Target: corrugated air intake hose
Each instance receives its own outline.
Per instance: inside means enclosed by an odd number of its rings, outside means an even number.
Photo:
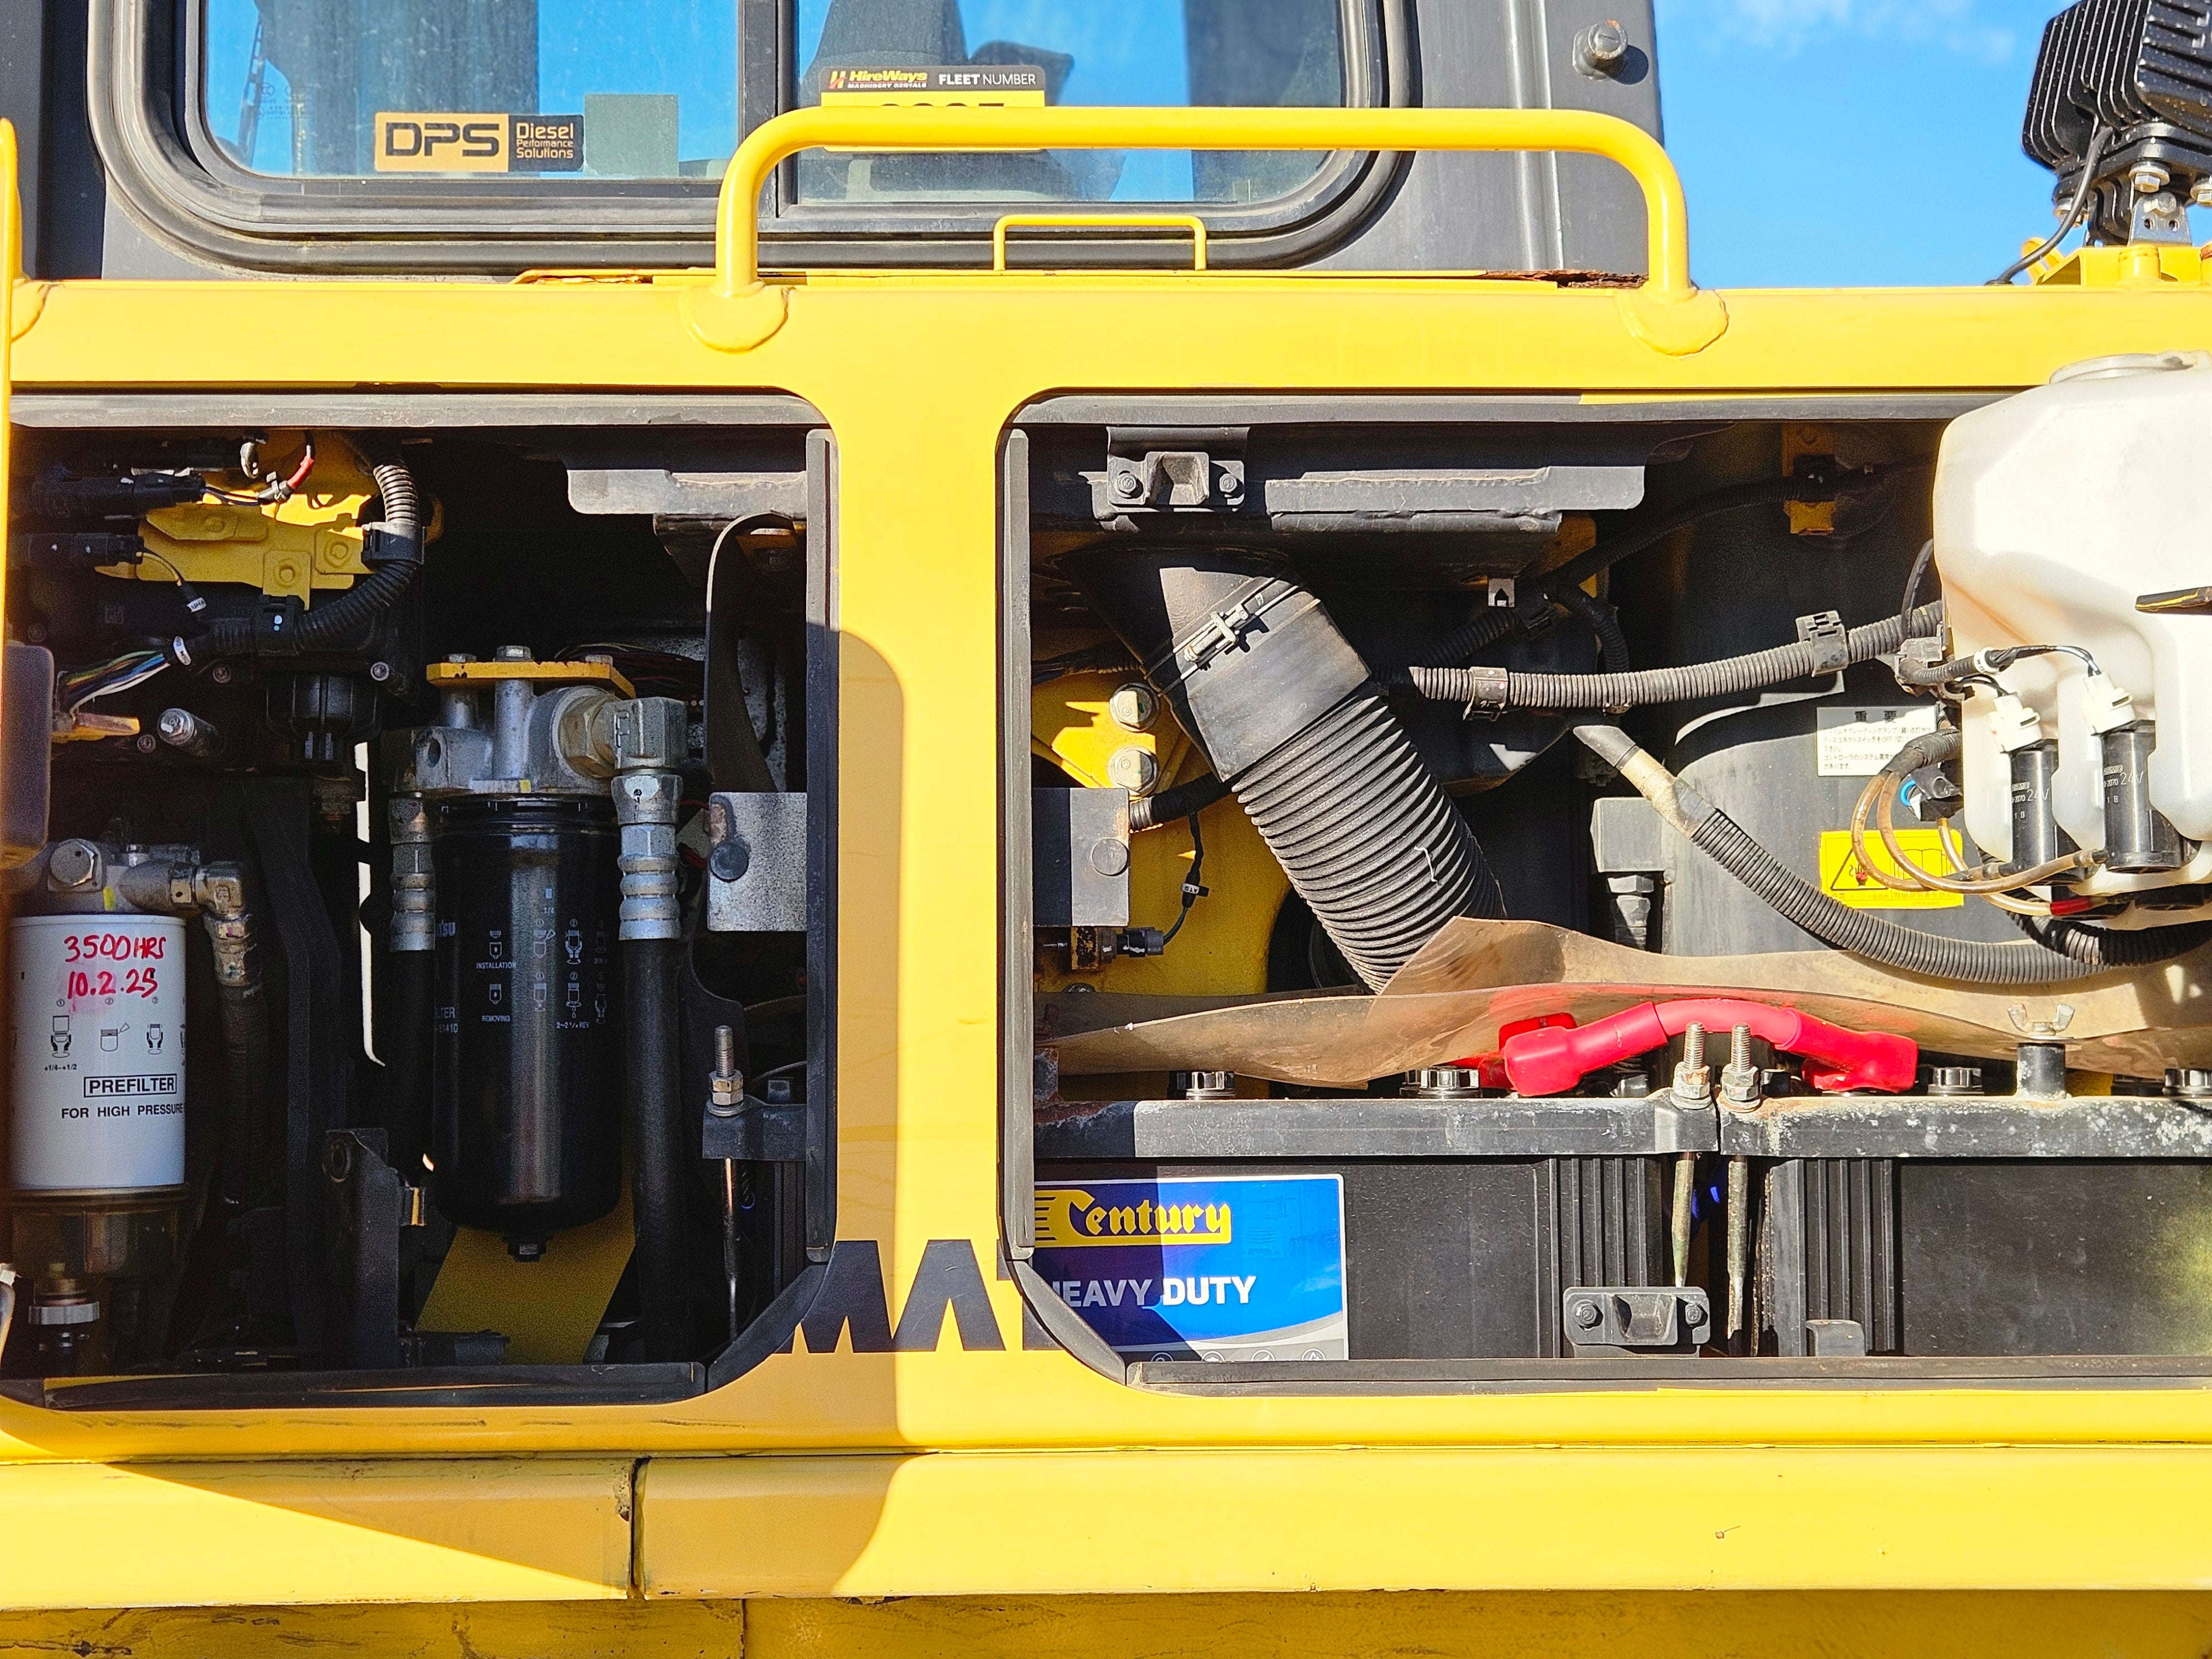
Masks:
[[[1502,894],[1474,836],[1417,753],[1360,659],[1316,598],[1271,562],[1234,554],[1091,551],[1070,558],[1066,567],[1212,763],[1323,927],[1366,984],[1377,989],[1454,917],[1503,914]]]

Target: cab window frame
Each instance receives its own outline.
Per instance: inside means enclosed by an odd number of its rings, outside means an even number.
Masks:
[[[183,253],[221,265],[298,274],[504,274],[540,267],[678,267],[712,263],[712,216],[720,179],[545,180],[529,175],[482,175],[465,180],[266,175],[240,167],[216,140],[204,102],[204,0],[90,0],[88,115],[111,188],[137,220]],[[799,202],[796,161],[782,167],[763,199],[763,252],[771,267],[988,265],[991,228],[1006,204],[852,204]],[[1206,220],[1218,264],[1284,264],[1315,257],[1349,236],[1388,196],[1407,158],[1356,151],[1330,155],[1297,191],[1255,204],[1187,204]],[[1402,106],[1415,102],[1411,0],[1341,0],[1346,106]],[[795,0],[737,0],[739,140],[774,114],[795,106],[799,75]],[[1051,244],[1054,264],[1131,264],[1152,251],[1127,239],[1081,238]]]

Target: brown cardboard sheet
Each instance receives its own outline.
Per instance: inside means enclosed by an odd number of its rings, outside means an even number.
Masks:
[[[2032,990],[1961,987],[1919,979],[1831,951],[1700,958],[1654,955],[1541,923],[1463,919],[1448,926],[1376,995],[1316,994],[1208,1006],[1212,1000],[1063,994],[1039,998],[1039,1042],[1055,1049],[1062,1073],[1072,1075],[1217,1068],[1254,1078],[1318,1086],[1345,1086],[1493,1050],[1501,1024],[1561,1011],[1584,1023],[1640,1002],[1682,996],[1737,995],[1790,1006],[1855,1029],[1889,1030],[1914,1038],[1926,1050],[1992,1059],[2010,1058],[2016,1042],[2057,1027],[2073,1068],[2155,1078],[2168,1066],[2212,1066],[2212,946],[2172,963]]]

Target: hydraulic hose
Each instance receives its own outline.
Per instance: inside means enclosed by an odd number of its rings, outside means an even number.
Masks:
[[[1360,659],[1316,599],[1273,562],[1233,553],[1092,551],[1071,560],[1072,572],[1237,799],[1313,913],[1365,983],[1377,989],[1454,917],[1502,914],[1503,898],[1475,837],[1414,749]]]
[[[2141,960],[2156,961],[2185,953],[2212,937],[2212,927],[2200,925],[2163,930],[2157,945],[2119,945],[2114,934],[2069,941],[2080,956],[2033,938],[2013,944],[1994,945],[1929,935],[1844,906],[1786,868],[1723,812],[1685,785],[1616,726],[1590,722],[1575,726],[1576,736],[1643,794],[1670,824],[1785,919],[1837,949],[1923,977],[1969,983],[2020,986],[2069,981],[2140,962],[2127,959],[2136,948],[2153,952]]]
[[[393,1006],[383,1036],[386,1090],[385,1116],[390,1162],[405,1180],[419,1183],[424,1177],[423,1158],[429,1144],[433,1039],[435,1010],[435,957],[428,951],[406,951],[389,955],[389,982]]]
[[[1408,672],[1413,687],[1431,700],[1489,710],[1516,708],[1561,712],[1620,710],[1648,704],[1686,702],[1759,690],[1861,663],[1897,650],[1905,638],[1935,631],[1941,624],[1944,609],[1940,602],[1919,607],[1906,617],[1892,616],[1848,631],[1841,653],[1822,642],[1802,641],[1701,664],[1634,672],[1577,675],[1522,673],[1494,667],[1449,668],[1413,667]]]
[[[282,1201],[284,1163],[283,1129],[270,1116],[268,1085],[271,1042],[270,1014],[259,967],[253,918],[247,906],[244,877],[238,866],[228,863],[203,866],[189,874],[194,902],[212,949],[227,1073],[228,1105],[224,1136],[223,1185],[226,1195],[249,1209]]]
[[[1130,830],[1134,834],[1186,819],[1226,799],[1231,791],[1217,775],[1206,775],[1151,797],[1138,797],[1130,802]]]
[[[227,1195],[243,1206],[254,1207],[282,1200],[270,1178],[273,1170],[281,1180],[282,1155],[267,1120],[267,1085],[270,1038],[268,1006],[258,971],[239,983],[218,980],[217,1003],[225,1053],[228,1104],[224,1135],[224,1188]]]
[[[267,608],[258,617],[220,619],[190,646],[194,658],[260,654],[278,655],[338,648],[358,644],[373,623],[398,602],[413,582],[422,562],[422,530],[416,487],[409,469],[394,459],[374,462],[370,470],[382,505],[381,538],[384,562],[343,593],[303,612]]]
[[[1626,674],[1632,665],[1626,637],[1613,607],[1576,586],[1571,586],[1554,596],[1558,603],[1589,626],[1595,638],[1605,672],[1609,675]]]
[[[631,939],[622,941],[628,1052],[628,1097],[637,1289],[647,1358],[658,1362],[684,1358],[689,1351],[688,1290],[690,1267],[683,1246],[684,1164],[681,1133],[681,1057],[678,1026],[684,945],[679,939]]]
[[[1721,513],[1790,501],[1833,501],[1875,485],[1898,474],[1931,468],[1933,462],[1905,462],[1869,467],[1832,482],[1788,477],[1759,480],[1708,492],[1644,523],[1625,527],[1541,578],[1545,590],[1555,599],[1621,561],[1651,546],[1689,526]],[[1436,667],[1458,665],[1509,633],[1516,623],[1513,611],[1486,609],[1422,655],[1419,665]]]

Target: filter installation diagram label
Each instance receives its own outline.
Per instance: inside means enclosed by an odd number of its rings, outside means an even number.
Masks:
[[[1816,747],[1818,775],[1841,777],[1872,777],[1911,739],[1936,731],[1938,710],[1931,704],[1907,706],[1864,706],[1823,707],[1817,710]]]
[[[1960,908],[1966,901],[1960,894],[1925,888],[1907,891],[1887,887],[1864,867],[1855,854],[1849,830],[1829,830],[1821,833],[1819,863],[1820,887],[1832,897],[1851,908],[1911,909]],[[1961,842],[1955,833],[1926,826],[1895,830],[1895,839],[1907,862],[1920,870],[1943,876],[1953,870],[1940,837],[1948,837],[1951,856],[1962,857]],[[1869,831],[1864,838],[1868,859],[1874,868],[1895,876],[1904,873],[1890,856],[1879,835]]]
[[[1132,1358],[1259,1361],[1348,1358],[1341,1178],[1335,1176],[1091,1181],[1037,1187],[1035,1267],[1060,1297],[1120,1352]]]

